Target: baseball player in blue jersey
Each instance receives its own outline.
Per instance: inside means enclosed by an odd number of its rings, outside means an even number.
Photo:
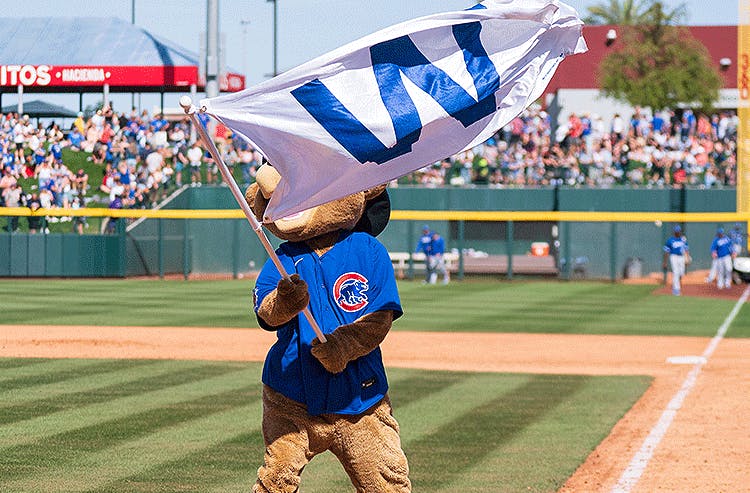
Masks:
[[[732,240],[724,234],[724,229],[719,227],[711,245],[711,254],[713,259],[715,259],[717,267],[717,285],[718,289],[727,289],[731,287],[732,265],[732,260],[736,255],[733,248]]]
[[[668,261],[671,268],[672,274],[672,294],[678,297],[681,293],[681,278],[685,273],[686,258],[689,254],[689,249],[686,237],[682,234],[682,230],[680,226],[675,226],[673,230],[673,236],[668,238],[663,248],[664,253],[663,260],[663,268],[666,269]]]
[[[435,284],[439,273],[443,278],[443,284],[448,284],[450,280],[450,275],[446,267],[444,258],[445,246],[445,241],[439,233],[433,231],[431,238],[431,252],[429,257],[430,261],[431,272],[429,280],[429,284]]]
[[[424,225],[422,229],[422,234],[419,239],[415,250],[416,254],[422,252],[425,256],[425,277],[424,282],[426,283],[430,281],[432,270],[431,261],[430,261],[432,241],[432,234],[428,225]]]

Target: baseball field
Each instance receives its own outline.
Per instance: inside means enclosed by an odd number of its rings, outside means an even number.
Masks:
[[[469,280],[444,286],[424,286],[414,282],[398,283],[405,315],[397,321],[383,345],[394,409],[416,492],[742,491],[750,482],[747,460],[750,447],[742,417],[749,414],[750,314],[744,304],[748,293],[742,285],[718,294],[705,286],[685,286],[685,297],[669,297],[660,286],[586,282]],[[248,492],[262,458],[260,383],[261,362],[275,335],[259,330],[250,308],[252,280],[178,281],[128,280],[0,280],[0,492]],[[303,493],[353,491],[341,467],[329,453],[315,458],[303,474]]]

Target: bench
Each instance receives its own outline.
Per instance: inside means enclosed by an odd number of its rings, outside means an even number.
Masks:
[[[425,270],[425,253],[390,252],[389,254],[397,277],[404,278],[409,266],[409,260],[411,256],[414,272]],[[446,268],[449,272],[453,273],[458,271],[458,262],[459,256],[457,253],[447,252],[443,255]]]
[[[543,256],[525,255],[512,255],[512,269],[514,274],[525,275],[558,275],[559,271],[554,257],[549,255]],[[508,274],[508,255],[493,255],[478,257],[465,255],[463,259],[463,273],[468,274]],[[391,252],[390,257],[397,276],[403,279],[408,271],[410,256],[413,263],[414,272],[423,272],[425,268],[425,255],[421,253]],[[459,257],[458,253],[446,253],[444,256],[447,270],[452,273],[458,272]]]

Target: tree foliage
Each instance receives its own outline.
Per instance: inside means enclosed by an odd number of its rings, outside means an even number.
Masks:
[[[583,20],[588,24],[605,24],[626,26],[657,23],[676,24],[687,16],[687,6],[683,3],[669,11],[665,11],[662,1],[652,0],[609,0],[608,2],[604,2],[588,7],[589,16]]]
[[[622,48],[604,58],[598,69],[600,86],[606,95],[633,105],[660,109],[669,107],[673,108],[683,104],[709,109],[718,98],[718,92],[722,85],[722,79],[717,70],[712,67],[708,52],[704,45],[694,38],[686,28],[657,23],[627,28],[623,31]]]

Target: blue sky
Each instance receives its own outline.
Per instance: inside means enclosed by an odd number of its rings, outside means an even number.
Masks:
[[[280,71],[286,70],[348,42],[387,26],[416,17],[442,11],[462,9],[475,3],[469,0],[278,0],[278,54],[277,63]],[[206,28],[206,0],[51,0],[3,1],[2,17],[28,17],[115,16],[131,21],[131,10],[134,4],[136,24],[198,53],[200,35]],[[220,16],[220,31],[224,34],[227,65],[247,74],[250,86],[269,77],[273,66],[273,4],[265,0],[219,0]],[[717,25],[738,24],[738,0],[662,0],[670,8],[682,3],[687,4],[689,13],[688,25]],[[603,3],[609,0],[566,0],[568,4],[576,9],[583,18],[586,14],[588,6]],[[143,106],[149,108],[158,98],[153,95],[144,95]],[[165,106],[175,105],[179,95],[165,96]],[[96,95],[91,95],[91,100],[85,98],[85,105],[95,99]],[[8,104],[6,95],[2,104]]]

